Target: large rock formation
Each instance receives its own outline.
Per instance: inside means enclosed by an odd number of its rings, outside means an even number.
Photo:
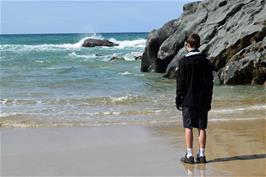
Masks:
[[[175,68],[179,56],[185,53],[184,46],[184,42],[188,34],[192,32],[198,33],[201,37],[201,45],[200,50],[208,55],[212,61],[215,69],[218,71],[218,78],[222,84],[263,84],[266,79],[266,38],[266,13],[265,0],[203,0],[205,1],[194,2],[187,4],[183,7],[183,14],[178,19],[168,22],[161,28],[153,31],[149,33],[145,49],[142,58],[141,71],[146,72],[153,71],[163,73],[167,72],[165,76],[174,77]]]
[[[87,39],[83,42],[82,47],[88,47],[103,46],[107,46],[109,47],[116,46],[119,44],[116,44],[110,41],[106,40],[97,39],[93,39],[89,38],[90,39]]]

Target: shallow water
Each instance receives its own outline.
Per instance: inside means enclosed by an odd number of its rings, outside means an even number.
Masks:
[[[0,100],[1,112],[1,125],[14,127],[65,126],[85,126],[127,124],[143,124],[176,123],[181,121],[181,113],[176,111],[174,103],[175,91],[175,81],[166,79],[160,74],[140,72],[140,61],[134,60],[134,56],[140,55],[144,50],[147,33],[125,33],[121,34],[64,34],[42,35],[0,35],[0,48],[1,96]],[[243,120],[252,119],[265,119],[265,91],[264,87],[240,86],[215,86],[212,109],[208,120],[213,121],[239,119]],[[116,47],[81,48],[81,44],[88,37],[108,39],[120,45]],[[109,61],[112,56],[124,57],[126,61]]]

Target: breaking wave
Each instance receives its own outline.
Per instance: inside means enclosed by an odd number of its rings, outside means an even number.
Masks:
[[[255,105],[251,106],[241,107],[236,108],[232,108],[218,109],[211,110],[211,112],[216,113],[223,113],[227,114],[228,112],[228,114],[242,111],[251,111],[258,110],[256,111],[266,110],[266,105]]]
[[[89,105],[93,106],[98,105],[114,105],[123,104],[121,105],[139,103],[144,101],[148,101],[149,99],[148,97],[128,94],[129,95],[114,97],[116,96],[100,97],[85,98],[77,99],[79,98],[73,99],[45,99],[41,100],[31,99],[0,99],[0,106],[23,105],[37,105],[35,104],[43,105],[41,104],[50,105],[65,105],[69,104],[74,105]],[[6,116],[2,115],[0,116],[2,116]]]
[[[77,58],[87,58],[85,59],[94,58],[98,56],[94,54],[88,55],[82,55],[76,53],[76,52],[72,52],[68,54],[70,57]]]
[[[79,41],[75,43],[52,44],[39,44],[35,45],[17,44],[4,44],[0,45],[0,51],[9,51],[13,52],[30,51],[47,51],[66,50],[71,50],[80,49],[85,40],[90,38],[99,39],[104,39],[102,36],[98,35],[91,35],[93,36],[88,36],[83,38]],[[110,41],[115,43],[120,45],[118,46],[112,47],[110,48],[122,49],[126,47],[131,47],[144,48],[145,46],[146,40],[144,39],[139,39],[130,41],[130,40],[119,41],[113,38],[111,38]]]
[[[133,41],[129,40],[119,41],[113,38],[111,38],[110,41],[114,43],[118,44],[120,45],[116,46],[116,48],[120,48],[131,47],[135,47],[144,48],[146,43],[146,39],[144,39],[140,38],[142,39],[131,40]]]

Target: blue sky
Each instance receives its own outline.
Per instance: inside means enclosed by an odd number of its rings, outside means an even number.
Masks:
[[[86,0],[72,1],[68,0],[64,1],[59,0],[55,1],[50,0],[36,1],[27,1],[19,0],[15,1],[11,0],[1,0],[1,34],[19,34],[42,33],[83,33],[106,32],[147,32],[153,29],[158,28],[168,21],[178,17],[182,12],[182,5],[192,0],[151,1],[147,0],[143,1],[137,0],[133,1],[125,0],[114,1],[108,0],[96,1]]]

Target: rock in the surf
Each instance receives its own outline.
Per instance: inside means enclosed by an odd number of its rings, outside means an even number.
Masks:
[[[137,60],[141,60],[142,58],[142,56],[134,56],[134,59]]]
[[[123,57],[116,56],[112,57],[109,61],[125,61],[125,58]]]
[[[118,44],[116,44],[108,40],[97,39],[93,39],[89,38],[91,39],[86,39],[82,45],[82,47],[88,47],[103,46],[111,47],[114,46],[118,46]]]

